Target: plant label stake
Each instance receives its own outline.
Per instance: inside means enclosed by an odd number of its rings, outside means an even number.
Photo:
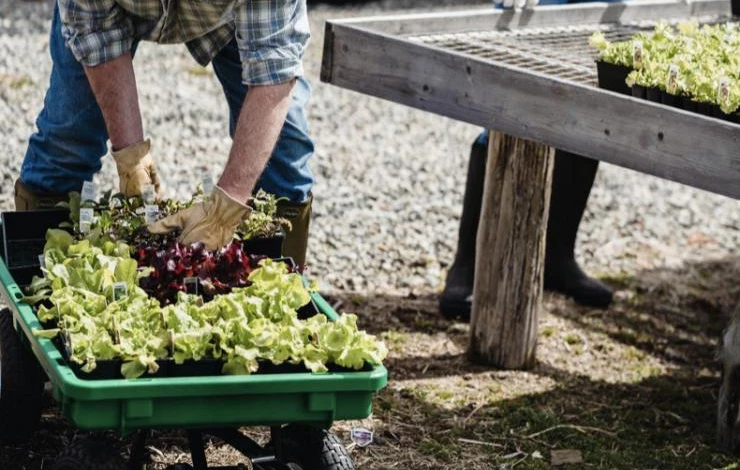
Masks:
[[[174,330],[170,329],[168,331],[168,336],[169,342],[168,346],[169,354],[172,358],[174,356],[175,346],[175,334]]]
[[[82,187],[81,198],[81,202],[91,201],[95,201],[96,192],[96,188],[94,183],[90,181],[85,181]]]
[[[673,95],[677,95],[678,85],[678,77],[679,69],[676,64],[671,64],[669,67],[668,80],[666,86],[666,90],[669,94]]]
[[[82,233],[86,233],[90,231],[93,222],[94,216],[94,212],[92,208],[81,208],[79,216],[79,231]]]
[[[351,439],[358,447],[365,447],[369,445],[373,442],[373,432],[365,428],[352,428],[350,433]]]
[[[39,256],[38,254],[39,265],[42,270],[46,267],[45,262],[45,258],[44,254],[40,254]],[[42,272],[43,274],[43,271]]]
[[[642,68],[643,56],[643,45],[642,41],[634,41],[633,46],[633,67],[638,70]]]
[[[128,285],[124,282],[117,282],[113,284],[113,300],[116,301],[128,295]]]
[[[717,94],[717,101],[720,105],[726,104],[729,100],[730,96],[729,81],[727,77],[723,77],[718,81]]]
[[[199,278],[195,277],[188,277],[183,279],[183,283],[185,287],[187,293],[191,294],[198,295],[199,288]]]
[[[145,221],[147,225],[154,223],[159,219],[159,207],[153,204],[149,205],[149,204],[145,206]]]
[[[155,186],[151,184],[147,184],[142,186],[142,199],[145,204],[149,205],[155,202]]]

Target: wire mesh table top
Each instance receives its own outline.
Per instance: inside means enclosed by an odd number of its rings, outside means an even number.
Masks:
[[[601,31],[609,41],[626,41],[638,32],[648,32],[654,29],[656,21],[647,21],[638,23],[624,24],[598,24],[527,28],[505,31],[477,31],[461,33],[409,36],[409,40],[536,72],[593,86],[597,85],[597,74],[595,64],[597,53],[595,49],[589,45],[589,38],[595,31]],[[736,22],[732,18],[704,17],[694,19],[703,24],[713,24],[723,22]]]

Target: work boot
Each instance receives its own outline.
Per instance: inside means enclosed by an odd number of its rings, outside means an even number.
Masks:
[[[18,178],[15,182],[14,190],[15,208],[16,211],[23,211],[47,209],[54,209],[59,202],[64,202],[68,201],[68,195],[40,192],[33,192]]]
[[[470,317],[475,269],[476,249],[476,239],[482,202],[487,154],[487,140],[476,139],[472,146],[469,160],[462,212],[460,224],[457,249],[454,261],[448,272],[444,289],[440,297],[439,304],[440,312],[448,319],[462,318],[466,320]]]
[[[597,280],[586,275],[578,265],[575,259],[575,244],[578,230],[595,177],[599,165],[598,161],[563,151],[557,150],[555,156],[546,246],[544,288],[572,297],[578,304],[600,308],[605,308],[612,302],[613,294],[610,288]]]
[[[292,226],[291,230],[286,233],[282,248],[282,256],[291,257],[297,264],[301,265],[305,264],[312,202],[313,196],[309,193],[309,198],[301,204],[283,200],[278,202],[277,212],[276,215],[290,221]]]

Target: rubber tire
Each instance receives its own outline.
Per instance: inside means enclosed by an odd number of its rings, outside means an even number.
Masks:
[[[330,431],[310,426],[296,425],[290,425],[281,429],[282,437],[283,456],[287,467],[292,470],[355,470],[354,464],[346,449],[337,436]]]
[[[75,441],[61,452],[58,458],[49,470],[127,470],[128,467],[119,454],[117,446],[107,439],[91,437]]]
[[[44,376],[37,362],[31,352],[21,342],[17,332],[13,325],[13,316],[9,309],[5,308],[0,311],[0,442],[17,444],[27,442],[39,424],[44,392]]]

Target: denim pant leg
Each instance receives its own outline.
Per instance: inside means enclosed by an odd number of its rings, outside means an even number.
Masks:
[[[311,90],[308,82],[302,77],[297,80],[293,90],[292,101],[284,124],[272,155],[256,186],[280,197],[286,197],[295,202],[304,202],[308,197],[315,180],[308,164],[314,150],[314,143],[309,135],[305,109],[310,97]],[[242,82],[242,68],[237,45],[234,39],[213,59],[214,71],[222,85],[230,110],[230,133],[233,137],[238,117],[248,89]]]
[[[101,167],[101,159],[107,152],[107,132],[102,114],[87,80],[84,70],[67,47],[62,36],[58,7],[55,3],[51,27],[50,50],[53,63],[49,87],[46,94],[43,108],[36,121],[38,131],[30,137],[27,151],[21,169],[20,180],[32,190],[62,194],[75,190],[80,191],[83,181],[90,180]]]

